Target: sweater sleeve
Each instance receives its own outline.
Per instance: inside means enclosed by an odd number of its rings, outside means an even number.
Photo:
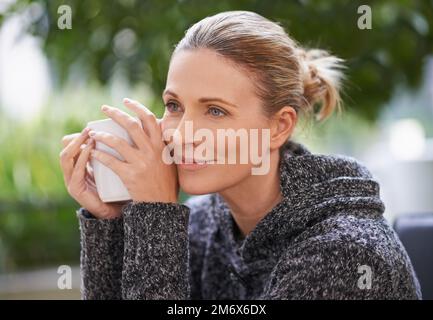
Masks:
[[[383,258],[367,249],[353,243],[332,242],[319,244],[310,243],[297,252],[291,252],[281,259],[273,271],[261,298],[266,299],[359,299],[398,299],[402,297],[406,299],[418,299],[417,295],[413,294],[414,290],[404,285],[398,274],[394,274]]]
[[[150,202],[130,202],[123,208],[124,238],[125,247],[124,249],[122,279],[122,299],[188,299],[190,295],[188,258],[188,231],[189,209],[186,205],[174,203]]]
[[[124,247],[123,236],[124,230],[122,218],[108,219],[96,219],[85,208],[81,208],[76,212],[79,220],[81,244],[80,264],[81,274],[81,293],[82,299],[121,299],[121,279]]]

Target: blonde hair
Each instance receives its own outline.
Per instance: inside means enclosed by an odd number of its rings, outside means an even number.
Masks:
[[[190,27],[183,38],[175,47],[172,57],[180,50],[205,48],[213,50],[249,73],[255,83],[257,93],[263,102],[264,109],[270,116],[285,106],[292,106],[297,113],[301,112],[314,115],[317,120],[323,120],[329,117],[335,109],[340,109],[341,100],[339,91],[342,77],[342,59],[332,56],[322,49],[305,50],[294,41],[277,22],[273,22],[256,13],[247,11],[228,11],[204,18]]]

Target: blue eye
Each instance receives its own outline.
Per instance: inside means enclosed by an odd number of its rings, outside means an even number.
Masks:
[[[218,108],[214,107],[210,107],[208,110],[209,114],[212,116],[216,117],[220,117],[226,115],[226,113]]]
[[[168,102],[165,106],[168,111],[168,112],[172,113],[179,112],[180,110],[180,109],[179,105],[173,102]]]

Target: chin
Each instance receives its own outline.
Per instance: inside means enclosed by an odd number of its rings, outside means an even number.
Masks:
[[[225,188],[226,179],[225,178],[226,167],[221,167],[209,166],[209,167],[194,171],[191,171],[178,168],[178,172],[179,184],[182,190],[186,193],[192,195],[200,195],[214,193],[218,192]]]
[[[214,188],[210,182],[206,179],[205,179],[198,177],[184,176],[181,174],[179,174],[179,184],[181,189],[186,193],[190,195],[201,195],[206,194],[213,193],[218,191],[218,188]]]

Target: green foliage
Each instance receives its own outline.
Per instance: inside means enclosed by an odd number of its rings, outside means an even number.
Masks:
[[[42,204],[38,201],[28,202],[2,203],[2,211],[0,215],[0,272],[16,270],[17,269],[66,264],[75,265],[79,263],[79,252],[80,248],[78,222],[73,210],[78,208],[72,200],[64,199],[64,202]]]
[[[248,1],[242,0],[200,1],[194,0],[172,1],[150,0],[144,1],[126,0],[112,1],[94,0],[90,1],[64,0],[41,1],[18,0],[10,11],[18,11],[32,3],[39,3],[44,9],[43,14],[35,17],[29,29],[44,40],[44,47],[60,84],[66,80],[72,68],[81,67],[81,78],[96,78],[105,84],[116,69],[123,68],[131,82],[148,82],[156,93],[161,92],[164,87],[169,58],[174,44],[178,42],[188,27],[206,16],[228,10],[251,10],[281,23],[292,36],[305,46],[324,48],[347,60],[347,83],[345,93],[347,107],[367,119],[372,120],[376,118],[383,102],[387,100],[397,84],[416,85],[419,81],[424,58],[433,51],[433,2],[421,0],[407,1],[354,1],[348,0],[326,1],[313,0],[285,1]],[[373,22],[371,30],[360,30],[357,26],[358,17],[357,8],[363,4],[369,4],[372,9]],[[66,3],[72,7],[72,30],[61,30],[57,27],[58,7]],[[121,41],[122,35],[134,40],[125,48]]]

